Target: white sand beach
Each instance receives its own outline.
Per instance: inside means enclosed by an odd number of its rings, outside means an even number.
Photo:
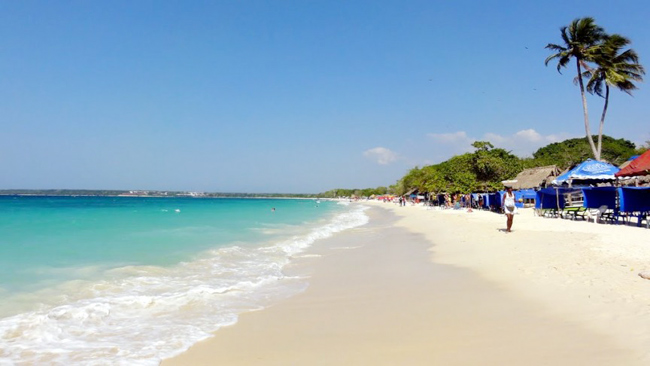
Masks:
[[[214,336],[175,358],[163,361],[163,365],[580,365],[650,365],[650,280],[642,279],[637,273],[650,269],[650,229],[534,217],[531,209],[521,210],[514,220],[513,233],[505,234],[505,216],[483,211],[443,210],[369,202],[371,223],[319,242],[287,270],[292,274],[308,275],[310,285],[305,292],[264,310],[243,314],[235,325],[218,330]]]

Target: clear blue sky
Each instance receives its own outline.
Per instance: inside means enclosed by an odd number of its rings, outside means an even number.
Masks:
[[[206,1],[1,1],[0,6],[0,188],[143,189],[246,192],[319,192],[334,188],[359,188],[393,184],[411,168],[441,161],[468,150],[471,141],[486,139],[523,157],[549,142],[584,135],[579,91],[572,83],[573,67],[560,76],[554,66],[544,67],[547,42],[560,43],[559,27],[578,17],[591,16],[609,32],[629,36],[644,65],[650,69],[650,1],[634,0],[622,4],[612,1]],[[633,98],[616,90],[612,95],[605,134],[639,143],[650,139],[650,85],[641,83]],[[590,97],[589,106],[595,130],[603,99]]]

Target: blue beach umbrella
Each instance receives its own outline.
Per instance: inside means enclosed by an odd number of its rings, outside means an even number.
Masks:
[[[573,180],[615,180],[615,175],[620,169],[613,165],[604,162],[588,159],[566,173],[562,174],[552,181],[552,184],[556,185],[560,185],[566,182],[569,182]]]

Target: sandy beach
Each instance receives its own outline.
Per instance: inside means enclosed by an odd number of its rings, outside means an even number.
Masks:
[[[370,223],[321,241],[297,258],[287,271],[291,275],[309,276],[309,286],[305,292],[261,311],[243,314],[235,325],[218,330],[212,338],[197,344],[177,357],[163,361],[162,365],[578,365],[650,365],[650,281],[637,276],[639,272],[650,269],[650,233],[647,229],[534,217],[532,210],[524,209],[514,218],[513,233],[505,234],[505,216],[487,212],[428,209],[421,206],[398,207],[392,204],[369,202]]]

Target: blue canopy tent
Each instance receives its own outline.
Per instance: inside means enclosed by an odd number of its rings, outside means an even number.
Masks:
[[[559,196],[557,190],[552,188],[546,188],[536,192],[536,196],[535,209],[560,209],[564,208],[565,203],[564,198],[561,194]]]
[[[618,188],[620,207],[620,211],[625,212],[650,212],[650,187],[624,187]]]
[[[598,180],[615,180],[615,175],[620,169],[613,165],[604,162],[588,159],[566,173],[562,174],[552,181],[552,184],[557,185],[561,185],[565,183],[571,184],[575,180],[581,181]]]
[[[583,187],[582,190],[584,198],[583,207],[592,209],[596,209],[605,206],[610,209],[616,209],[616,203],[617,187]]]
[[[637,213],[633,215],[638,217],[638,226],[641,226],[641,223],[644,218],[647,220],[648,227],[650,227],[650,219],[648,218],[650,215],[650,187],[623,187],[618,188],[619,200],[619,211],[627,213]]]
[[[561,187],[557,187],[553,188],[545,188],[540,190],[536,192],[535,209],[555,209],[559,210],[564,209],[566,204],[564,194],[577,191],[576,189],[567,188]]]
[[[525,200],[529,199],[530,200],[536,200],[536,191],[532,189],[526,189],[522,190],[514,191],[516,203],[516,206],[523,209]],[[521,200],[522,202],[519,201]]]
[[[497,193],[490,193],[485,196],[487,196],[486,203],[488,208],[495,210],[497,210],[501,208],[501,195],[498,191]]]
[[[527,190],[523,190],[515,191],[515,194],[518,194],[521,198],[528,199],[535,199],[536,197],[536,191],[532,189],[525,189]]]

